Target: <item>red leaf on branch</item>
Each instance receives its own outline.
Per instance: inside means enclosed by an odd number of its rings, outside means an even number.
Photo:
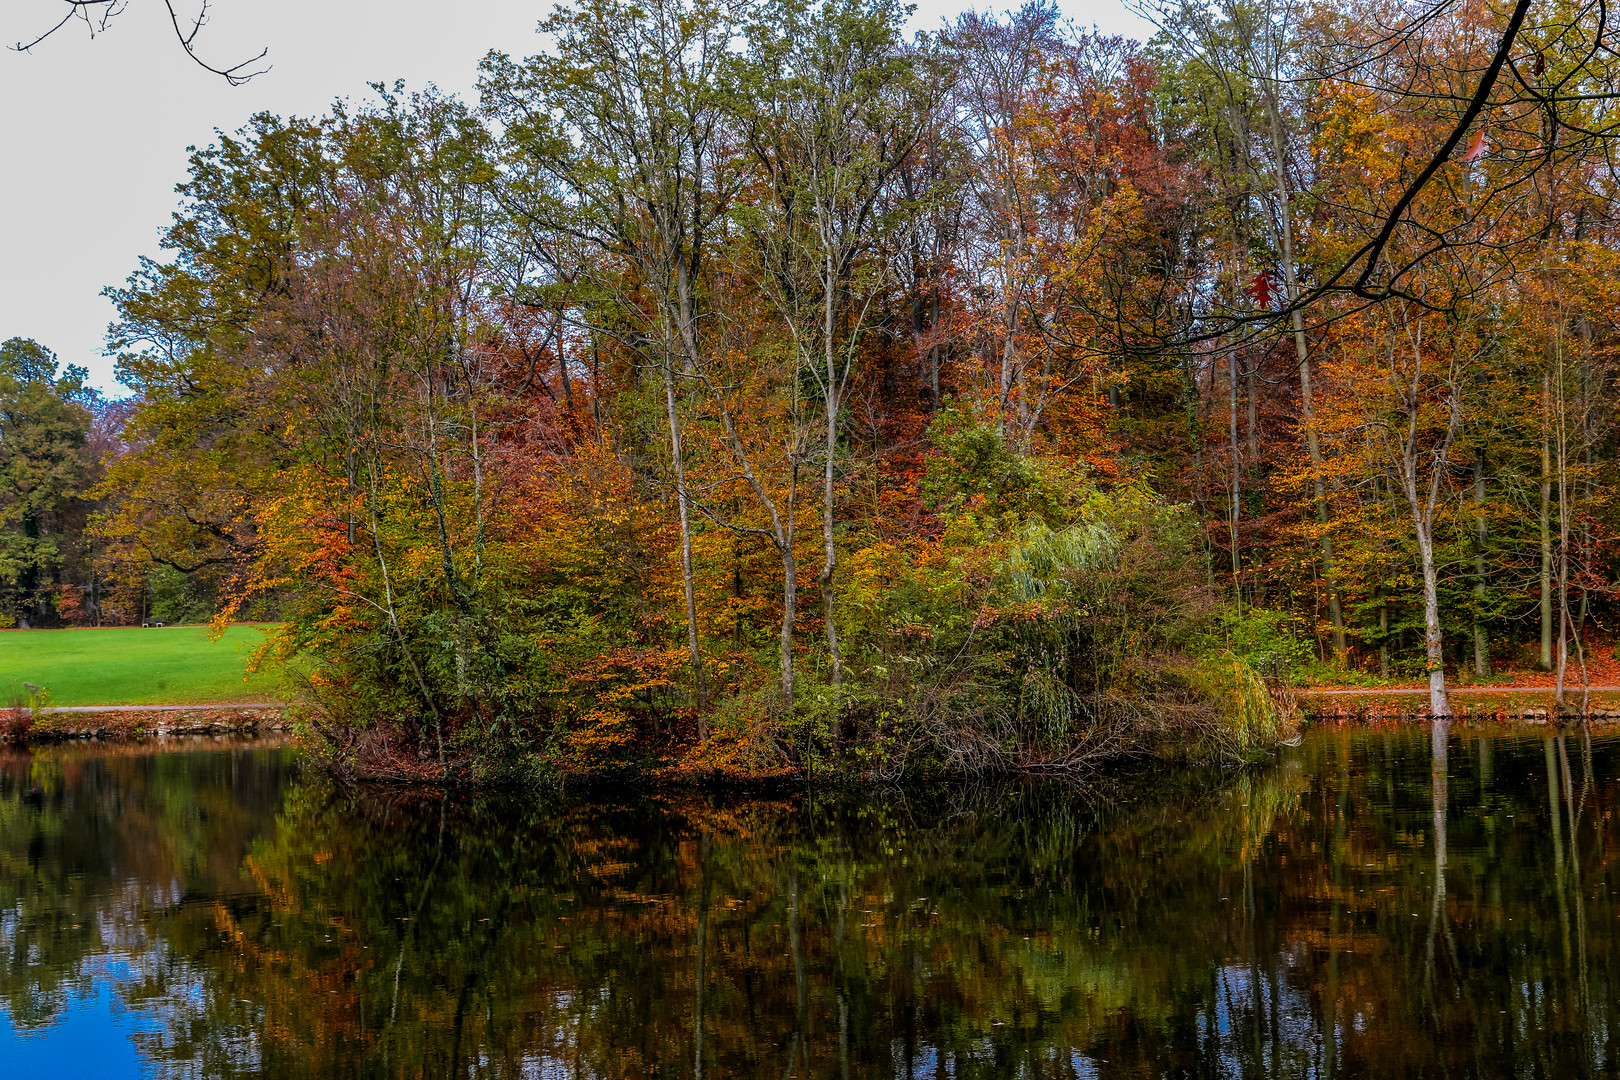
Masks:
[[[1254,277],[1248,287],[1247,291],[1258,307],[1270,308],[1273,295],[1272,284],[1269,273],[1263,271]]]

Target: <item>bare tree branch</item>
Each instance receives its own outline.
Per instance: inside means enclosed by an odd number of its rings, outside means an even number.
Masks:
[[[271,68],[256,66],[268,56],[268,48],[262,49],[257,55],[228,67],[218,67],[203,59],[196,50],[197,36],[208,20],[209,1],[203,0],[194,19],[190,20],[189,29],[184,26],[172,0],[163,0],[173,29],[184,51],[202,69],[225,79],[230,86],[240,86]],[[75,18],[83,19],[92,36],[105,31],[110,20],[125,10],[128,0],[58,0],[68,8],[61,20],[30,41],[18,43],[9,47],[12,51],[27,52],[55,34]]]

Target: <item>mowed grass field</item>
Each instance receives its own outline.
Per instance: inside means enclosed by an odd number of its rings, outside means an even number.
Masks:
[[[246,662],[264,637],[259,626],[231,626],[218,641],[210,640],[207,626],[160,628],[97,628],[0,632],[0,709],[26,699],[21,683],[33,683],[48,690],[50,706],[130,704],[190,704],[267,702],[278,699],[275,675],[258,674],[244,681]]]

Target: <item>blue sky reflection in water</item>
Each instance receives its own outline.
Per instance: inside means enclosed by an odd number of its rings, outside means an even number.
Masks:
[[[119,971],[128,965],[113,963],[93,977],[88,988],[69,990],[56,1005],[60,1013],[41,1028],[19,1030],[9,1013],[0,1017],[0,1076],[49,1078],[92,1077],[121,1080],[152,1076],[157,1070],[136,1046],[136,1034],[156,1034],[157,1025],[130,1014],[119,999],[116,987],[127,973]]]
[[[1620,736],[1458,730],[1432,746],[1427,731],[1314,733],[1272,767],[1242,772],[1146,769],[1086,791],[1054,785],[936,785],[908,792],[712,802],[702,798],[488,798],[336,786],[300,770],[291,751],[240,744],[165,750],[125,746],[0,751],[0,1076],[694,1076],[729,1077],[1602,1076],[1620,1064],[1620,917],[1610,873]]]

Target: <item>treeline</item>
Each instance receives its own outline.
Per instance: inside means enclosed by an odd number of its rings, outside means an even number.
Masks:
[[[341,761],[400,771],[677,767],[755,773],[781,768],[1067,768],[1105,752],[1156,747],[1241,755],[1274,735],[1280,722],[1257,678],[1331,669],[1429,676],[1441,712],[1447,666],[1485,675],[1496,662],[1584,665],[1613,606],[1615,237],[1608,141],[1613,73],[1597,8],[1529,23],[1471,7],[1336,3],[1168,7],[1148,45],[1077,32],[1040,3],[905,39],[903,7],[878,0],[748,5],[603,0],[562,8],[541,24],[550,52],[484,61],[479,104],[395,88],[312,121],[265,116],[194,155],[163,263],[146,262],[114,296],[119,376],[136,394],[122,452],[107,458],[97,536],[209,590],[221,619],[256,603],[286,619],[271,651],[299,672],[322,743]]]
[[[90,525],[101,504],[96,494],[104,460],[120,451],[120,434],[130,406],[108,400],[87,382],[87,369],[74,365],[63,366],[52,351],[29,339],[12,338],[0,343],[0,628],[116,624],[142,618],[148,577],[158,589],[158,604],[185,584],[178,576],[169,579],[143,559],[134,567],[110,552]]]

